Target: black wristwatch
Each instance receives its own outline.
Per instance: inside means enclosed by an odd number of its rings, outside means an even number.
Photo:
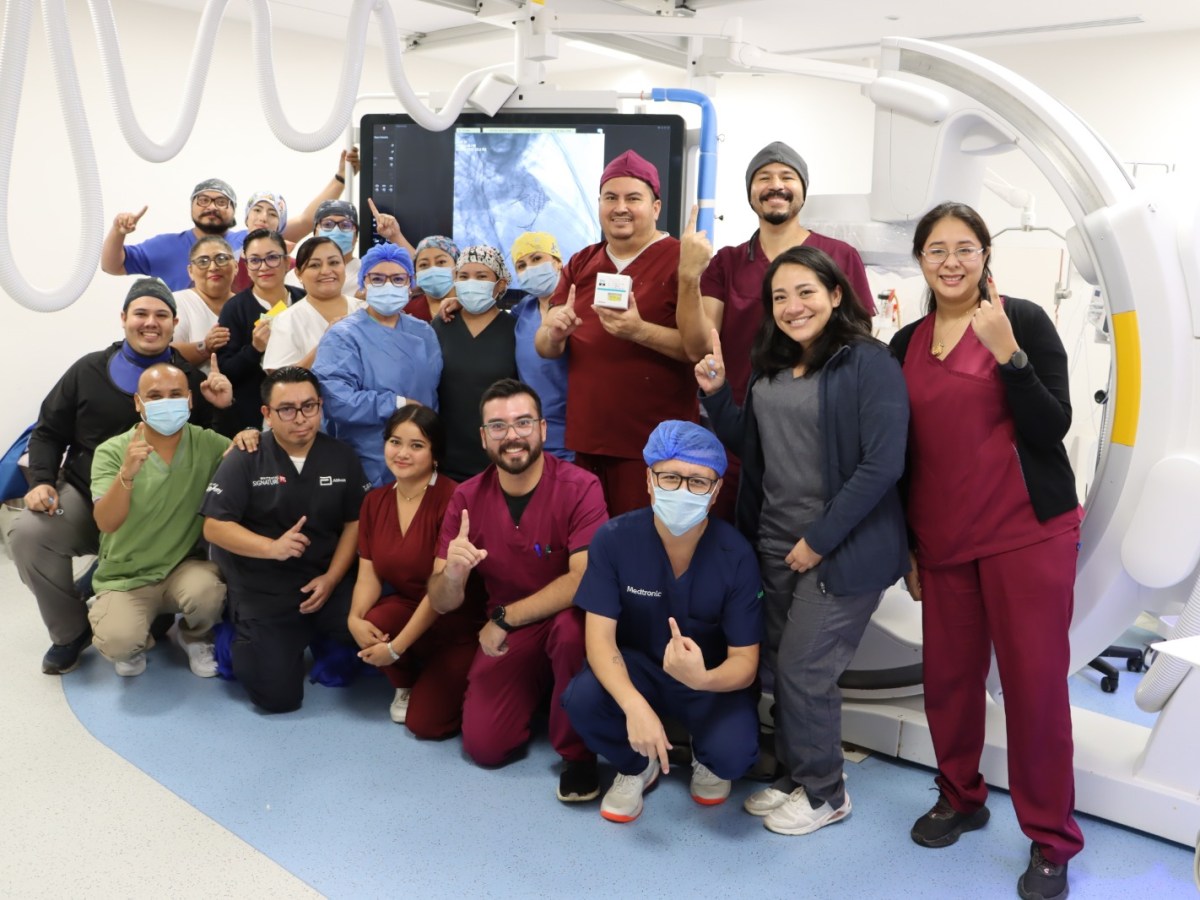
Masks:
[[[490,621],[506,632],[512,632],[515,628],[506,621],[506,609],[502,604],[494,608],[490,616]]]
[[[1028,356],[1025,351],[1018,349],[1013,353],[1008,362],[1004,363],[1002,367],[1014,371],[1019,371],[1024,369],[1028,364]]]

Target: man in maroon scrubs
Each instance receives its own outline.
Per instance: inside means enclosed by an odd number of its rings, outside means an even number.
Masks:
[[[641,450],[658,422],[671,419],[696,421],[698,406],[692,371],[675,320],[680,242],[656,228],[661,205],[659,175],[654,166],[636,153],[628,150],[609,163],[600,179],[599,220],[604,240],[578,251],[564,268],[548,312],[534,342],[540,356],[557,359],[569,347],[565,444],[576,453],[576,464],[598,475],[611,516],[649,505]],[[593,307],[598,274],[624,274],[633,280],[628,310]]]
[[[478,635],[480,646],[470,670],[463,709],[462,730],[464,750],[480,765],[498,766],[530,738],[530,720],[548,685],[552,685],[548,737],[564,762],[557,795],[564,802],[587,801],[599,795],[596,759],[573,729],[559,701],[563,690],[581,668],[585,656],[583,614],[572,602],[587,563],[587,548],[595,531],[608,519],[600,484],[594,475],[542,451],[547,429],[539,397],[531,387],[512,379],[501,379],[484,392],[481,403],[483,445],[492,465],[459,486],[448,504],[428,592],[431,603],[440,614],[461,606],[469,573],[478,569],[488,595],[488,620]]]

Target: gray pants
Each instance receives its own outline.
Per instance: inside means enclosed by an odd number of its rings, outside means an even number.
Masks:
[[[764,593],[767,640],[766,660],[774,669],[776,706],[776,756],[786,773],[773,786],[787,792],[803,786],[814,809],[827,801],[835,810],[844,803],[843,758],[841,747],[841,696],[838,680],[853,658],[866,627],[881,598],[882,592],[837,597],[822,591],[816,571],[799,574],[789,568],[779,553],[760,554]]]
[[[12,555],[20,578],[35,596],[42,617],[54,644],[67,644],[79,637],[89,626],[86,605],[75,589],[73,558],[98,552],[99,531],[94,520],[91,503],[75,488],[62,481],[57,486],[62,515],[49,516],[43,512],[24,511],[17,518],[11,536]]]

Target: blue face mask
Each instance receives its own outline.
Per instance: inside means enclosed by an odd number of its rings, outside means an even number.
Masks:
[[[535,297],[542,298],[551,295],[558,285],[559,275],[552,262],[548,261],[537,265],[528,267],[521,277],[521,287]]]
[[[680,536],[703,521],[707,515],[712,494],[699,495],[691,493],[684,484],[674,491],[667,491],[655,485],[653,489],[654,499],[652,505],[654,515],[659,519],[672,535]]]
[[[416,283],[423,293],[439,300],[445,297],[450,291],[453,286],[453,270],[445,267],[432,267],[418,272],[416,276]]]
[[[171,436],[180,431],[187,422],[190,416],[189,401],[187,397],[143,401],[143,419],[152,430],[163,436]]]
[[[355,236],[355,231],[343,231],[336,228],[327,230],[321,228],[318,232],[319,236],[330,238],[337,245],[344,255],[352,252]]]
[[[368,305],[382,316],[393,316],[402,311],[408,303],[410,298],[409,286],[399,286],[388,283],[380,286],[366,286],[366,301]]]
[[[456,295],[465,310],[473,314],[478,314],[488,311],[496,302],[493,293],[496,283],[487,281],[473,280],[455,282]]]

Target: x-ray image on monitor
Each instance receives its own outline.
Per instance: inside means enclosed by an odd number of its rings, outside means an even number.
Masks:
[[[507,255],[513,241],[525,231],[542,231],[555,235],[565,260],[576,251],[601,239],[596,207],[597,186],[605,163],[605,138],[603,133],[521,128],[459,128],[455,131],[453,233],[459,244],[488,244]]]

